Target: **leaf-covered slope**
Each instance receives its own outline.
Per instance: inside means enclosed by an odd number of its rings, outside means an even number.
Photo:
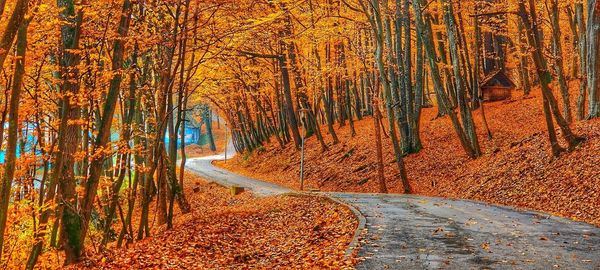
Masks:
[[[427,109],[423,112],[421,130],[424,148],[420,153],[405,157],[409,180],[416,194],[471,199],[538,210],[586,221],[600,225],[600,210],[597,206],[600,201],[600,120],[583,121],[573,124],[574,131],[588,139],[577,149],[554,159],[551,154],[543,117],[541,99],[538,92],[529,97],[517,97],[510,101],[486,103],[486,112],[493,139],[486,140],[482,127],[480,111],[474,113],[484,156],[476,160],[470,160],[463,152],[448,118],[437,118],[437,109]],[[355,123],[358,135],[351,138],[349,127],[338,129],[340,144],[330,145],[330,151],[321,152],[317,141],[313,138],[308,139],[306,146],[305,178],[307,187],[330,191],[377,192],[374,133],[371,118]],[[225,164],[228,168],[295,188],[299,188],[299,153],[289,146],[282,150],[275,144],[270,144],[248,156],[239,156],[236,161]],[[402,189],[389,138],[384,138],[384,152],[386,179],[390,192],[401,193]]]
[[[264,198],[257,198],[246,192],[233,197],[225,188],[196,179],[188,183],[190,200],[193,210],[191,214],[176,216],[174,229],[163,232],[122,249],[111,250],[77,266],[93,269],[239,269],[260,268],[295,268],[293,267],[328,269],[352,268],[353,262],[344,258],[345,252],[357,226],[356,218],[348,209],[325,198],[312,196],[280,196]]]

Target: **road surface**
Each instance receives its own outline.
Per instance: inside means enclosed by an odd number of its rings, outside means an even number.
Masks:
[[[556,269],[600,269],[600,229],[592,225],[559,218],[540,213],[521,211],[507,207],[494,206],[470,201],[402,195],[363,194],[350,193],[326,193],[326,195],[349,204],[358,209],[366,219],[366,232],[363,237],[365,241],[359,251],[361,260],[356,269]],[[227,186],[235,185],[245,187],[261,197],[282,194],[293,190],[270,183],[238,175],[212,165],[211,161],[224,159],[224,154],[207,157],[189,159],[185,167],[208,180]],[[233,148],[230,144],[228,158],[234,155]]]

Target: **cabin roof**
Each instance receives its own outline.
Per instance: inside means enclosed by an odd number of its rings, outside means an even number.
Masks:
[[[483,79],[481,83],[480,82],[481,87],[489,87],[496,86],[512,88],[516,87],[516,86],[513,82],[504,71],[505,70],[500,69],[496,71],[491,73]]]

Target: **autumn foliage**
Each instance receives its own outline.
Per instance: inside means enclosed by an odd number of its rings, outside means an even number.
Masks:
[[[176,218],[173,230],[164,231],[162,227],[157,235],[125,248],[99,254],[92,254],[88,260],[74,267],[78,269],[217,269],[270,268],[337,269],[352,268],[353,259],[344,255],[353,236],[357,223],[356,217],[346,208],[323,197],[298,195],[291,194],[265,198],[258,198],[249,193],[234,196],[225,188],[188,174],[186,180],[190,202],[194,210],[190,213]]]
[[[296,186],[298,156],[307,148],[307,186],[327,190],[411,193],[473,199],[532,208],[598,223],[598,119],[600,115],[600,0],[543,0],[395,0],[160,0],[99,0],[1,0],[0,5],[0,131],[1,144],[0,229],[0,268],[30,268],[77,264],[92,254],[106,254],[116,247],[132,246],[126,258],[89,259],[105,268],[140,261],[135,252],[162,244],[170,251],[178,249],[175,231],[162,234],[156,241],[144,240],[156,236],[155,225],[170,231],[181,225],[181,216],[190,218],[180,232],[188,237],[195,228],[207,239],[194,249],[208,252],[207,243],[219,245],[240,256],[205,257],[202,267],[230,264],[286,267],[293,263],[313,267],[344,267],[350,265],[338,255],[352,226],[338,207],[313,197],[245,198],[241,201],[199,211],[185,176],[186,158],[206,154],[195,146],[186,149],[192,129],[207,136],[212,154],[220,151],[228,141],[214,142],[225,131],[250,174],[280,173],[270,180]],[[249,227],[262,226],[265,230],[288,229],[272,235],[248,233],[249,238],[233,237],[208,222],[208,218],[249,233]],[[501,102],[489,103],[491,90],[504,89],[514,96]],[[240,248],[254,244],[278,254],[274,257]],[[306,217],[315,217],[287,228],[277,226]],[[214,119],[221,120],[224,129],[213,132]],[[315,221],[322,222],[308,234],[303,231]],[[293,251],[299,256],[282,260],[283,255]],[[304,244],[300,247],[291,245],[293,238]],[[169,263],[151,261],[152,267]],[[202,196],[221,196],[210,192]]]
[[[475,200],[547,212],[574,219],[600,225],[600,215],[597,204],[600,199],[599,183],[600,179],[600,122],[596,120],[576,124],[573,129],[589,139],[579,148],[558,158],[553,158],[548,150],[541,112],[535,112],[541,101],[538,93],[528,97],[517,94],[512,100],[491,103],[487,106],[490,128],[494,134],[493,139],[484,141],[482,148],[484,153],[481,158],[474,160],[463,154],[448,154],[460,152],[460,146],[452,134],[448,119],[438,118],[434,109],[425,110],[422,130],[424,149],[418,154],[409,156],[405,159],[411,186],[416,194]],[[370,129],[371,125],[364,121],[356,123],[356,127],[364,135],[352,138],[348,127],[337,130],[341,143],[332,147],[328,152],[322,152],[313,137],[306,142],[305,182],[306,190],[361,192],[375,192],[379,189],[376,180],[376,160],[372,159],[374,134]],[[272,143],[248,156],[238,156],[233,161],[217,162],[218,165],[256,178],[263,179],[293,188],[299,188],[299,155],[291,146],[283,149]],[[385,168],[388,187],[392,193],[403,193],[402,187],[398,179],[399,172],[393,163],[386,163]],[[389,141],[384,145],[386,159],[392,160],[393,153]],[[485,133],[481,130],[479,136],[485,137]]]

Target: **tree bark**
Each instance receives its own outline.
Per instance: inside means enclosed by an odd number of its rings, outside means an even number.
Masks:
[[[25,56],[27,48],[27,22],[20,24],[18,31],[16,54],[17,58],[15,66],[15,70],[13,76],[13,83],[10,95],[9,108],[8,115],[9,121],[7,146],[5,156],[5,163],[2,178],[2,183],[0,187],[0,259],[2,256],[3,247],[4,241],[4,235],[8,214],[8,208],[11,191],[16,165],[16,151],[18,140],[18,132],[20,128],[19,115],[19,106],[24,75],[25,75]]]
[[[572,112],[570,104],[570,96],[565,75],[563,61],[563,54],[562,50],[560,29],[559,20],[559,14],[558,4],[557,0],[551,0],[551,5],[549,9],[551,22],[552,36],[552,47],[555,61],[554,66],[558,81],[563,104],[564,117],[568,124],[572,122]]]
[[[300,134],[298,127],[298,123],[294,109],[292,98],[289,74],[287,64],[287,59],[285,55],[279,55],[278,59],[282,77],[284,97],[284,106],[286,110],[286,115],[288,119],[289,127],[292,132],[292,136],[296,149],[299,149],[301,143],[301,139]]]
[[[600,0],[588,0],[588,12],[587,35],[586,42],[587,40],[587,59],[586,64],[587,68],[588,88],[588,119],[600,117],[600,37]]]
[[[465,89],[466,85],[461,73],[460,68],[458,48],[458,38],[457,31],[452,4],[451,0],[445,0],[444,3],[445,21],[448,37],[449,46],[455,82],[457,101],[460,109],[461,117],[466,134],[476,157],[482,156],[479,144],[471,110],[467,103],[466,91]]]
[[[128,33],[131,20],[132,6],[130,0],[124,0],[122,7],[122,12],[117,32],[119,36],[114,42],[112,60],[112,70],[117,72],[111,80],[109,89],[104,106],[96,140],[94,144],[94,152],[101,151],[104,149],[109,141],[111,127],[116,105],[120,91],[122,76],[119,71],[122,69],[125,51],[125,44]],[[85,191],[83,201],[81,219],[81,228],[76,230],[81,233],[79,243],[83,248],[88,229],[93,205],[96,195],[103,162],[104,158],[99,158],[92,161],[90,165],[90,174],[85,184]]]
[[[420,33],[422,33],[423,43],[427,56],[429,64],[431,77],[434,84],[434,90],[436,94],[438,106],[440,113],[449,116],[462,147],[469,157],[473,158],[477,158],[478,154],[473,148],[460,124],[458,117],[452,109],[451,102],[443,88],[442,80],[441,78],[436,60],[437,59],[433,42],[433,35],[431,31],[431,27],[425,25],[425,22],[422,15],[421,4],[421,0],[414,0],[413,4],[415,15],[416,26]]]
[[[5,31],[0,39],[0,67],[2,67],[5,61],[7,56],[11,50],[16,35],[25,18],[28,8],[29,0],[18,0],[15,5],[13,12],[6,25]],[[4,8],[4,3],[2,3],[2,8]]]
[[[541,53],[539,30],[534,0],[529,0],[529,13],[525,5],[525,0],[519,0],[518,5],[520,15],[526,30],[529,43],[533,49],[530,49],[540,81],[544,102],[544,110],[550,138],[553,149],[553,155],[558,156],[561,151],[556,145],[555,139],[553,138],[554,128],[550,114],[552,113],[562,132],[563,136],[569,145],[569,150],[573,149],[583,141],[583,138],[573,134],[565,119],[563,117],[558,106],[555,98],[549,86],[552,79],[550,72],[548,71],[546,62]]]
[[[323,85],[322,76],[319,76],[320,83],[319,88],[320,92],[319,97],[323,102],[325,108],[324,109],[327,127],[328,127],[328,132],[332,138],[334,145],[340,142],[333,126],[333,117],[330,112],[329,107],[330,107],[329,103],[330,101],[326,98],[325,93],[325,89],[324,91],[325,86]],[[320,74],[322,71],[321,63],[321,59],[317,48],[315,46],[314,50],[315,56],[317,63],[317,69]],[[327,43],[326,50],[328,50],[329,46]],[[327,77],[329,81],[329,76],[327,76]]]
[[[585,28],[583,1],[578,1],[575,5],[575,9],[577,25],[579,40],[578,44],[579,62],[580,75],[579,80],[580,82],[579,93],[577,101],[577,120],[583,120],[585,116],[585,103],[587,88],[587,43],[586,26]]]
[[[529,56],[527,52],[528,45],[526,36],[523,29],[523,24],[520,20],[518,23],[519,49],[519,54],[520,52],[519,61],[519,69],[521,81],[521,86],[525,96],[528,96],[531,91],[531,84],[529,76],[529,59],[528,61]]]
[[[473,22],[475,30],[474,41],[474,46],[475,50],[474,55],[473,78],[473,89],[472,93],[476,93],[478,95],[475,97],[477,99],[481,111],[481,115],[484,128],[487,135],[488,140],[492,140],[492,134],[490,130],[488,125],[487,120],[485,113],[485,106],[481,92],[479,91],[480,85],[480,67],[481,59],[480,54],[481,50],[480,49],[481,31],[479,26],[478,11],[477,1],[475,4],[475,15],[473,18]]]
[[[209,148],[212,152],[217,150],[214,138],[214,135],[212,125],[212,111],[209,107],[205,107],[203,114],[203,118],[206,126],[206,133],[208,137]]]
[[[117,177],[117,181],[114,182],[112,186],[110,201],[105,220],[104,229],[104,233],[101,244],[104,249],[109,241],[109,234],[119,201],[119,193],[127,172],[127,164],[130,163],[130,150],[129,145],[131,138],[131,127],[135,113],[136,103],[136,90],[137,86],[135,82],[135,70],[131,71],[127,105],[123,114],[121,132],[120,136],[121,140],[121,145],[125,148],[121,150],[119,166],[119,171]],[[134,67],[137,63],[137,48],[136,46],[131,60]]]
[[[386,2],[381,10],[378,0],[370,0],[370,4],[373,8],[373,14],[369,14],[367,7],[361,2],[363,9],[369,20],[372,28],[375,41],[375,63],[379,72],[379,76],[383,89],[383,94],[386,104],[387,115],[389,127],[389,136],[392,141],[397,166],[399,170],[405,193],[411,193],[411,188],[407,178],[406,170],[402,155],[402,153],[396,133],[393,96],[392,95],[392,85],[398,84],[393,69],[386,70],[384,62],[384,41],[386,47],[392,51],[391,38],[391,32],[389,20],[386,16],[384,21],[380,14],[386,14],[387,9]],[[388,63],[393,64],[392,58],[388,56]],[[391,78],[386,77],[389,72]],[[373,99],[378,98],[374,96]]]

